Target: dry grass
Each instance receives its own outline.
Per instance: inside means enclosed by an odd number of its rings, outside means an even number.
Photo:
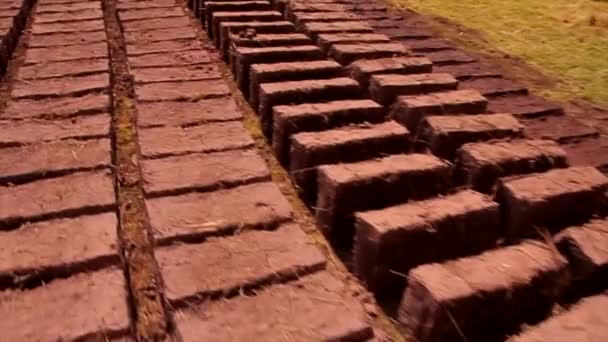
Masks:
[[[447,18],[463,26],[479,31],[482,37],[482,49],[489,51],[498,51],[521,58],[546,75],[559,81],[555,87],[541,90],[542,94],[558,100],[570,100],[576,98],[582,98],[601,105],[608,105],[608,0],[512,0],[490,1],[468,0],[451,1],[439,0],[390,0],[401,6],[407,7],[423,14],[431,14]]]

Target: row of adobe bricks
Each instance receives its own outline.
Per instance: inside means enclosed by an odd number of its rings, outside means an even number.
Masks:
[[[11,56],[17,44],[20,35],[25,25],[34,1],[32,0],[4,0],[0,2],[0,75],[3,75],[6,69]]]
[[[304,200],[314,208],[319,226],[333,243],[342,246],[354,244],[354,270],[379,297],[402,292],[408,272],[409,283],[401,303],[399,319],[420,340],[456,340],[462,333],[469,339],[499,338],[516,330],[519,324],[545,318],[552,304],[561,300],[565,292],[596,286],[589,292],[604,288],[607,255],[593,245],[596,238],[606,242],[608,222],[598,221],[568,229],[554,238],[564,257],[548,243],[522,239],[535,234],[535,227],[548,228],[551,233],[590,219],[602,206],[608,179],[593,167],[569,167],[566,153],[554,141],[525,139],[525,127],[511,114],[487,114],[488,99],[472,89],[459,90],[459,80],[447,73],[433,73],[431,60],[411,56],[404,44],[392,42],[387,36],[375,33],[366,20],[387,16],[382,5],[352,3],[347,6],[325,0],[315,2],[211,1],[199,4],[208,34],[231,67],[238,85],[260,117],[263,130],[281,163],[286,166]],[[356,14],[349,11],[359,9],[372,10]],[[460,258],[440,265],[431,263]]]

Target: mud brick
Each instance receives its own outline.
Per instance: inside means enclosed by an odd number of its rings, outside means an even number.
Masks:
[[[458,169],[463,182],[482,192],[490,192],[498,179],[502,177],[541,172],[554,168],[568,167],[566,152],[557,143],[547,140],[517,140],[509,142],[471,143],[463,145],[458,154]]]
[[[57,12],[61,13],[68,12],[77,11],[89,9],[97,9],[101,10],[101,2],[97,1],[84,1],[86,2],[66,3],[56,4],[48,3],[50,4],[43,3],[39,4],[36,9],[36,14]]]
[[[259,103],[258,112],[261,117],[262,128],[265,134],[270,138],[272,134],[273,117],[272,108],[277,105],[294,104],[309,102],[326,101],[359,98],[362,96],[362,91],[357,82],[349,78],[340,77],[342,78],[322,79],[294,81],[267,83],[261,83],[259,91]]]
[[[0,313],[7,318],[0,323],[0,327],[6,331],[4,337],[11,341],[32,341],[105,339],[119,337],[129,333],[129,312],[125,279],[122,270],[111,268],[97,272],[80,274],[66,279],[59,279],[36,288],[28,290],[7,290],[0,293]]]
[[[213,38],[215,34],[219,35],[220,23],[223,22],[266,22],[279,21],[283,20],[283,16],[277,11],[240,11],[240,7],[238,11],[231,11],[227,12],[221,11],[213,12],[211,20],[212,20],[211,25],[207,27],[207,31],[210,38]]]
[[[384,105],[388,105],[392,104],[396,97],[400,95],[414,95],[432,92],[455,90],[458,86],[458,81],[449,74],[430,73],[432,74],[414,74],[410,75],[394,74],[380,74],[371,76],[369,82],[369,91],[373,99]]]
[[[478,253],[495,245],[500,233],[500,217],[499,206],[487,196],[470,190],[464,190],[448,196],[403,204],[383,209],[356,213],[355,218],[356,232],[354,252],[354,263],[356,272],[372,291],[380,295],[391,295],[403,290],[406,279],[398,274],[407,274],[409,270],[419,265]]]
[[[10,285],[14,287],[14,278],[26,276],[30,277],[47,278],[60,275],[67,275],[85,269],[96,269],[116,264],[120,261],[118,253],[117,220],[115,213],[107,213],[91,216],[82,216],[72,219],[60,219],[25,225],[16,230],[0,232],[0,241],[4,246],[0,252],[0,286]]]
[[[104,170],[100,171],[75,173],[67,176],[37,181],[21,185],[0,187],[0,203],[7,203],[0,208],[0,227],[11,227],[27,221],[40,220],[51,217],[72,215],[111,209],[115,203],[115,197],[113,183],[113,178],[110,172]]]
[[[244,148],[253,146],[253,141],[249,134],[241,122],[221,122],[217,123],[211,123],[199,126],[183,127],[164,127],[144,129],[139,132],[140,136],[141,152],[144,157],[151,158],[157,158],[165,156],[176,155],[199,152],[210,152],[221,151]]]
[[[42,14],[37,14],[34,18],[34,26],[40,23],[47,23],[66,22],[86,20],[99,19],[103,19],[103,12],[99,9],[89,9],[85,10],[71,12],[52,13]]]
[[[109,89],[110,83],[110,78],[108,73],[101,73],[91,75],[67,77],[62,77],[49,79],[21,81],[16,82],[11,93],[12,98],[20,99],[21,98],[34,98],[84,95],[91,92],[101,91]]]
[[[98,31],[104,29],[104,24],[103,20],[99,19],[89,20],[55,23],[36,24],[32,25],[32,34],[34,35],[54,33],[85,32],[88,31]]]
[[[599,136],[599,131],[594,127],[588,126],[581,121],[568,116],[544,116],[544,117],[529,119],[520,121],[526,126],[525,133],[527,137],[535,139],[551,139],[563,143],[584,138]]]
[[[368,24],[370,24],[373,28],[377,29],[384,28],[399,28],[404,23],[400,20],[383,18],[384,19],[372,20],[367,20]]]
[[[234,34],[238,34],[249,29],[254,30],[258,34],[269,34],[292,33],[295,29],[293,23],[286,21],[275,21],[271,22],[224,22],[220,23],[220,37],[215,36],[216,43],[223,55],[225,56],[235,53],[229,49],[231,44],[230,39]],[[229,58],[230,64],[232,64],[232,60]]]
[[[608,188],[608,178],[593,167],[573,167],[565,169],[557,169],[546,172],[513,179],[504,179],[499,182],[497,197],[504,211],[506,235],[512,237],[535,233],[533,226],[542,227],[554,231],[569,225],[578,223],[591,217],[594,212],[603,200],[603,194]]]
[[[308,22],[303,25],[303,30],[316,42],[318,35],[326,33],[373,33],[373,28],[363,21],[347,21],[345,22]]]
[[[348,66],[347,70],[351,77],[356,79],[360,83],[362,87],[367,88],[369,84],[369,79],[371,75],[378,74],[407,74],[430,73],[432,70],[432,63],[428,59],[421,57],[393,57],[391,58],[387,58],[360,60],[354,62]]]
[[[357,60],[390,57],[396,57],[408,54],[408,51],[405,46],[399,43],[358,43],[354,44],[334,44],[330,49],[328,55],[343,65],[347,65]]]
[[[488,100],[476,91],[470,90],[456,90],[432,94],[408,96],[399,96],[394,104],[391,115],[398,121],[415,130],[427,115],[464,114],[480,114],[486,111]]]
[[[223,98],[201,100],[194,102],[171,101],[138,103],[138,123],[139,127],[169,126],[179,126],[218,121],[226,121],[242,119],[242,115],[235,102],[231,97],[221,97]]]
[[[387,10],[387,6],[379,4],[371,3],[364,3],[356,4],[358,3],[354,3],[344,7],[349,11],[353,11],[357,13],[359,12],[376,11],[385,11]]]
[[[56,120],[52,121],[42,120],[26,120],[18,121],[0,120],[0,147],[6,147],[39,142],[73,138],[85,139],[107,137],[110,131],[110,116],[107,114],[99,114],[101,115],[86,116],[65,120]]]
[[[135,90],[138,100],[143,102],[150,101],[172,101],[183,100],[194,101],[202,99],[215,98],[229,95],[230,91],[226,83],[222,78],[215,80],[189,81],[164,82],[158,83],[151,83],[136,85]]]
[[[322,34],[319,34],[317,38],[317,43],[322,49],[325,54],[329,52],[331,47],[335,44],[370,43],[390,43],[390,38],[385,35],[373,33],[326,33]]]
[[[295,13],[298,12],[343,12],[341,13],[347,12],[346,7],[343,5],[333,3],[308,3],[288,1],[288,4],[285,10],[285,16],[288,20],[295,21]]]
[[[373,331],[368,325],[361,305],[341,281],[326,272],[320,272],[286,284],[276,285],[257,292],[255,296],[239,296],[227,301],[216,301],[209,305],[187,309],[176,315],[176,325],[184,341],[219,340],[231,341],[244,340],[252,336],[268,341],[287,333],[293,340],[302,341],[314,339],[330,341],[365,341],[373,338]]]
[[[216,28],[215,24],[221,21],[230,21],[230,17],[229,17],[215,21],[215,12],[233,12],[256,11],[271,11],[272,9],[268,1],[207,1],[205,4],[206,24],[207,32],[210,38],[214,38]],[[250,21],[259,21],[257,18]],[[244,18],[243,21],[249,21]]]
[[[182,16],[173,17],[165,18],[154,18],[137,20],[131,21],[127,21],[121,22],[123,28],[125,32],[145,30],[158,29],[180,27],[188,27],[190,24],[189,18],[184,15]]]
[[[136,68],[131,70],[131,73],[134,77],[136,83],[149,83],[158,82],[181,81],[189,81],[206,80],[221,79],[221,75],[217,65],[206,64],[208,65],[197,65],[173,67]]]
[[[541,323],[536,326],[530,327],[517,336],[512,337],[507,340],[510,342],[529,342],[552,341],[558,342],[579,341],[602,341],[608,334],[608,319],[605,313],[605,309],[608,304],[608,296],[604,294],[594,296],[585,298],[565,312],[552,317]]]
[[[231,233],[238,229],[248,229],[271,228],[290,219],[292,214],[291,207],[276,185],[270,182],[245,185],[230,189],[203,193],[193,193],[185,195],[158,198],[145,200],[150,217],[150,221],[158,242],[162,244],[177,240],[195,240],[209,236]]]
[[[161,8],[166,7],[173,7],[177,4],[172,0],[153,0],[151,1],[141,1],[119,2],[116,6],[118,10],[133,9]]]
[[[388,154],[395,154],[405,152],[409,149],[409,131],[404,127],[391,121],[375,125],[348,126],[336,129],[319,132],[305,132],[296,134],[291,137],[290,164],[289,170],[292,178],[305,200],[314,203],[317,188],[316,179],[317,174],[316,167],[323,164],[346,162],[353,162],[382,156]]]
[[[211,238],[203,244],[179,245],[157,249],[155,253],[164,279],[168,299],[174,303],[183,304],[198,297],[203,298],[222,294],[237,293],[242,289],[266,283],[270,283],[306,274],[324,268],[326,260],[297,224],[289,224],[272,231],[249,231],[230,237]],[[239,269],[239,272],[221,272],[229,269]]]
[[[297,27],[302,28],[305,23],[312,22],[327,22],[350,21],[359,21],[362,19],[357,15],[350,12],[295,12],[292,16]]]
[[[563,108],[556,104],[535,96],[529,95],[516,95],[514,96],[509,96],[493,97],[489,102],[488,110],[491,112],[506,112],[511,113],[520,117],[524,117],[528,118],[539,117],[549,115],[563,115],[564,113]]]
[[[56,46],[85,45],[102,42],[106,41],[107,37],[105,31],[101,30],[99,31],[66,33],[59,33],[40,35],[32,35],[27,43],[29,48],[48,48]]]
[[[136,42],[127,46],[127,53],[129,57],[134,56],[159,53],[178,52],[188,51],[192,50],[203,49],[201,41],[194,39],[183,39],[181,40],[175,40],[151,42]]]
[[[415,52],[419,53],[439,51],[443,50],[452,49],[454,45],[445,39],[431,38],[426,39],[404,39],[400,41],[406,45]],[[449,71],[444,73],[450,73]]]
[[[310,45],[305,45],[301,46],[273,47],[256,48],[240,47],[235,48],[235,59],[233,68],[236,72],[237,83],[240,89],[245,93],[249,88],[249,81],[250,65],[254,64],[282,62],[307,61],[320,60],[324,58],[323,54],[316,46]]]
[[[263,159],[253,150],[238,150],[232,151],[203,154],[191,154],[184,156],[171,157],[159,159],[146,160],[142,162],[142,167],[144,182],[144,189],[148,195],[162,195],[182,193],[194,190],[199,191],[230,187],[257,181],[270,181],[270,173]]]
[[[163,8],[156,8],[142,9],[119,11],[118,14],[121,22],[132,20],[138,20],[156,18],[182,17],[186,17],[186,13],[184,12],[183,8],[175,6],[177,7]]]
[[[313,42],[305,35],[300,33],[284,33],[282,34],[257,34],[253,37],[242,37],[236,34],[231,35],[231,41],[235,46],[258,47],[283,46],[298,45],[309,45]]]
[[[486,340],[491,336],[513,332],[520,324],[537,320],[550,312],[552,304],[560,297],[569,282],[566,260],[548,246],[536,241],[526,241],[520,244],[489,251],[477,256],[468,257],[440,264],[431,264],[418,267],[411,271],[408,276],[409,286],[404,295],[399,312],[399,320],[418,340],[431,341],[457,340],[463,335],[472,340]]]
[[[109,139],[98,139],[85,141],[71,140],[64,140],[47,143],[27,145],[18,147],[0,149],[0,181],[14,182],[18,180],[25,180],[45,176],[49,176],[60,173],[105,167],[109,166],[111,162],[111,148]]]
[[[424,53],[424,56],[428,58],[436,65],[446,65],[457,64],[477,62],[477,58],[475,58],[461,51],[453,49],[454,50],[444,50]]]
[[[419,39],[432,38],[433,34],[430,30],[413,26],[402,26],[399,28],[380,28],[376,30],[376,32],[384,34],[390,37],[390,38],[398,40],[403,39]]]
[[[83,45],[57,46],[46,48],[31,48],[27,49],[24,63],[25,65],[37,63],[46,63],[56,61],[63,61],[79,59],[98,58],[108,58],[108,45],[104,42],[99,43],[95,43]]]
[[[167,52],[129,57],[129,65],[134,68],[151,67],[159,67],[182,66],[212,63],[214,59],[210,53],[200,50],[188,50],[190,51]]]
[[[26,80],[41,79],[68,76],[79,76],[97,73],[109,73],[109,65],[106,59],[98,58],[100,59],[86,59],[72,60],[60,62],[41,63],[32,65],[26,65],[18,69],[17,80]]]
[[[193,27],[175,27],[173,28],[168,28],[154,29],[142,31],[129,31],[124,34],[125,43],[128,45],[137,43],[141,43],[161,41],[167,41],[183,39],[197,39],[197,36],[192,28]]]
[[[354,223],[354,211],[377,209],[414,199],[421,199],[442,193],[450,187],[452,175],[451,165],[431,155],[421,154],[402,154],[389,156],[384,158],[353,163],[319,166],[318,171],[318,194],[315,213],[317,223],[325,235],[332,241],[339,244],[350,245],[355,234]]]
[[[495,139],[500,139],[521,137],[523,133],[523,126],[510,114],[484,114],[480,115],[428,116],[421,124],[418,131],[419,139],[426,142],[434,154],[446,159],[454,159],[457,149],[466,143],[484,141]]]
[[[515,94],[524,95],[528,94],[527,88],[521,85],[509,80],[501,78],[480,78],[482,79],[465,80],[460,83],[460,89],[472,89],[477,90],[485,96],[499,96],[511,94]]]
[[[606,173],[608,170],[608,139],[601,137],[596,138],[584,139],[578,142],[572,142],[565,144],[562,146],[568,154],[571,165],[576,166],[594,166]]]
[[[579,293],[596,293],[605,289],[608,284],[608,248],[608,221],[604,220],[594,220],[582,226],[571,227],[558,234],[554,239],[560,252],[568,259],[570,266],[570,271],[573,277],[573,291]]]
[[[298,105],[293,105],[275,106],[273,109],[273,124],[272,145],[277,159],[285,166],[289,165],[290,137],[296,133],[326,130],[349,124],[369,122],[372,123],[378,123],[384,121],[385,117],[385,111],[383,107],[374,101],[366,100],[340,100],[321,103],[306,103]]]
[[[12,100],[8,102],[7,107],[4,113],[4,118],[14,118],[18,119],[33,118],[63,118],[83,114],[87,114],[107,112],[110,110],[110,100],[108,94],[96,93],[98,94],[90,94],[78,97],[51,98],[35,100],[26,99],[22,100]]]
[[[319,61],[277,63],[259,64],[254,64],[250,66],[249,85],[249,102],[252,108],[258,108],[259,100],[259,92],[260,86],[264,83],[284,81],[291,81],[311,79],[327,79],[341,76],[342,72],[342,68],[338,63],[328,60],[317,60]]]
[[[458,79],[462,80],[480,78],[497,77],[501,77],[501,75],[497,68],[477,62],[460,64],[446,65],[436,65],[434,69],[435,72],[446,73],[451,74]],[[414,49],[414,45],[410,46]]]

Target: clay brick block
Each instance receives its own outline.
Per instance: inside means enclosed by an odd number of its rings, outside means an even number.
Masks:
[[[107,114],[101,115],[83,116],[72,119],[48,121],[46,120],[26,120],[18,121],[0,120],[0,147],[18,146],[24,144],[66,139],[73,138],[85,139],[86,138],[102,138],[108,136],[110,129],[110,123],[111,117]]]
[[[221,74],[217,65],[193,65],[189,66],[167,67],[141,68],[130,69],[136,83],[151,83],[158,82],[181,81],[189,81],[206,80],[221,79]]]
[[[35,35],[31,36],[27,43],[29,48],[47,48],[57,46],[80,45],[84,45],[102,42],[105,42],[107,38],[105,31],[102,30],[98,31],[65,33],[59,33],[40,35]]]
[[[566,260],[548,246],[536,241],[526,241],[520,244],[489,251],[479,255],[439,264],[424,265],[416,268],[408,274],[409,285],[404,295],[399,312],[399,321],[420,340],[435,341],[458,340],[464,335],[469,339],[480,340],[488,340],[513,332],[520,324],[537,320],[550,312],[553,303],[560,298],[569,282],[569,278]]]
[[[364,21],[342,21],[340,22],[308,22],[303,25],[303,30],[316,42],[319,34],[330,33],[373,33],[373,28]]]
[[[433,153],[445,159],[453,159],[456,155],[457,150],[466,143],[485,141],[496,139],[515,138],[523,136],[523,126],[510,114],[483,114],[481,115],[464,115],[428,116],[421,124],[418,131],[420,141],[425,141]]]
[[[49,3],[41,3],[38,7],[37,5],[36,14],[49,13],[59,12],[59,13],[76,11],[90,9],[96,9],[101,10],[101,2],[95,1],[84,1],[86,2],[66,3],[57,4]]]
[[[599,137],[597,138],[592,138],[586,139],[576,142],[570,142],[563,145],[562,146],[566,151],[568,155],[571,166],[592,166],[597,168],[603,172],[608,172],[608,140],[604,137]]]
[[[259,108],[259,89],[262,83],[266,83],[284,81],[291,81],[313,79],[322,79],[338,77],[342,75],[342,68],[338,63],[328,60],[319,60],[319,61],[278,63],[254,64],[250,66],[249,85],[249,102],[252,108]]]
[[[159,264],[166,288],[167,297],[173,303],[179,305],[198,298],[236,293],[241,290],[258,285],[280,281],[296,276],[300,276],[324,268],[326,260],[322,253],[317,249],[297,224],[288,224],[271,231],[249,231],[230,237],[211,238],[201,244],[179,245],[156,249],[155,254]],[[240,272],[225,272],[238,269]]]
[[[37,64],[20,67],[17,75],[17,79],[22,80],[29,80],[59,77],[74,76],[83,76],[87,74],[100,73],[109,73],[109,65],[106,59],[99,58],[97,59],[88,59],[72,60],[60,62],[41,63]]]
[[[66,118],[81,115],[99,113],[108,113],[110,109],[110,99],[108,94],[97,93],[76,97],[52,98],[33,100],[29,99],[9,101],[4,113],[4,118],[9,119],[46,118],[57,120],[56,119]]]
[[[496,77],[501,77],[501,73],[495,67],[477,62],[460,64],[448,65],[438,65],[434,67],[435,72],[446,73],[451,74],[459,80],[463,80],[479,78]],[[409,46],[415,49],[413,45]],[[503,110],[498,112],[504,112]]]
[[[272,145],[277,159],[285,166],[289,166],[290,139],[292,135],[302,132],[320,131],[350,124],[367,122],[374,123],[378,123],[384,121],[385,115],[385,111],[383,107],[374,101],[368,100],[339,100],[330,102],[316,103],[306,103],[298,105],[293,105],[275,106],[273,109],[273,124]]]
[[[488,101],[479,92],[471,90],[455,90],[431,94],[407,96],[399,96],[395,102],[391,115],[398,121],[406,125],[412,129],[416,129],[420,123],[428,115],[463,114],[481,114],[485,112]]]
[[[604,193],[608,188],[608,178],[593,167],[571,167],[573,168],[551,170],[545,173],[531,175],[513,179],[504,179],[500,181],[497,193],[497,198],[503,208],[505,219],[505,231],[508,236],[513,237],[535,233],[533,226],[547,228],[552,231],[590,218],[594,212],[604,199]]]
[[[393,57],[391,58],[369,59],[355,61],[347,67],[347,72],[360,83],[362,87],[367,88],[368,86],[370,76],[376,74],[407,74],[430,73],[432,70],[432,63],[428,59],[421,57]]]
[[[399,28],[379,28],[375,31],[384,34],[395,40],[408,39],[424,39],[433,37],[433,33],[428,29],[424,28],[420,28],[419,25],[413,26],[403,26],[403,25]]]
[[[10,182],[30,180],[35,178],[46,177],[76,171],[106,167],[111,164],[111,145],[109,139],[98,139],[94,140],[62,140],[53,142],[0,149],[0,182]]]
[[[568,259],[570,266],[574,282],[572,291],[578,293],[596,293],[601,291],[608,286],[608,250],[608,221],[604,220],[594,220],[581,226],[577,226],[566,229],[558,234],[554,239],[561,253]]]
[[[270,180],[270,173],[263,159],[253,150],[238,150],[217,153],[195,154],[142,161],[142,171],[144,182],[144,189],[147,194],[155,196],[182,193],[190,191],[205,191],[228,187],[232,187],[257,181],[265,181]]]
[[[290,175],[305,200],[314,203],[316,196],[316,167],[323,164],[358,161],[378,157],[387,154],[394,154],[408,151],[410,147],[409,138],[409,131],[404,127],[391,121],[375,125],[355,125],[319,132],[304,132],[293,135],[291,139],[290,162]]]
[[[234,51],[230,51],[231,45],[231,37],[236,34],[240,34],[248,29],[255,30],[256,34],[271,34],[292,33],[295,29],[293,23],[287,21],[257,22],[224,22],[220,23],[220,37],[215,36],[216,43],[224,57],[228,55],[230,64],[233,65],[233,57]],[[232,70],[235,70],[234,65]]]
[[[570,141],[579,141],[584,138],[598,137],[600,134],[598,129],[572,117],[568,116],[560,116],[550,115],[537,118],[519,120],[525,125],[525,136],[532,139],[549,139],[563,143]]]
[[[218,121],[228,121],[242,119],[242,115],[235,102],[231,97],[223,97],[215,99],[205,99],[193,102],[174,101],[152,102],[138,103],[137,107],[138,111],[138,123],[139,127],[169,126],[177,126],[190,125]]]
[[[5,319],[1,320],[0,326],[5,332],[3,337],[10,341],[46,341],[69,340],[93,340],[114,338],[129,334],[129,312],[125,279],[122,270],[111,268],[99,272],[79,274],[66,279],[59,279],[36,288],[28,290],[9,290],[0,292],[0,313]]]
[[[448,196],[403,204],[378,210],[355,213],[356,231],[354,254],[356,272],[372,291],[380,295],[399,293],[405,284],[406,279],[396,274],[406,274],[413,268],[420,265],[478,253],[494,246],[500,235],[500,218],[499,205],[488,196],[469,190],[464,190]]]
[[[359,16],[351,12],[333,12],[295,12],[292,14],[292,18],[295,22],[296,26],[302,28],[305,23],[312,22],[328,22],[351,21],[360,21],[361,19]]]
[[[27,280],[38,278],[47,279],[59,276],[65,276],[83,270],[98,269],[119,263],[117,229],[117,219],[115,213],[106,213],[98,215],[82,216],[72,219],[59,219],[24,225],[15,230],[0,233],[0,242],[4,246],[0,251],[0,286],[18,286],[17,280],[21,277],[27,276]]]
[[[129,57],[129,62],[133,72],[136,68],[151,67],[162,67],[181,66],[203,64],[210,63],[214,60],[209,52],[198,50],[190,50],[188,51],[168,52],[149,54],[138,56],[133,56]]]
[[[382,34],[372,33],[329,33],[319,34],[317,38],[317,43],[321,48],[326,55],[334,44],[366,43],[389,43],[391,39],[387,36]]]
[[[366,59],[370,59],[390,57],[396,57],[408,54],[409,53],[405,46],[399,43],[364,43],[344,44],[334,44],[330,49],[328,55],[343,65],[347,65],[357,60]]]
[[[150,158],[157,158],[174,155],[179,155],[200,152],[212,152],[251,147],[254,143],[251,137],[241,122],[220,122],[218,123],[211,123],[198,126],[184,127],[166,127],[152,128],[141,130],[139,133],[142,157]]]
[[[433,52],[438,51],[453,49],[453,45],[448,41],[444,39],[436,38],[428,38],[426,39],[404,39],[400,41],[417,53]],[[446,73],[450,73],[451,72],[443,71]]]
[[[182,27],[186,27],[190,25],[189,18],[184,15],[182,16],[172,17],[154,18],[137,20],[129,21],[123,21],[121,22],[124,32],[135,31],[157,29],[167,28]],[[169,9],[173,11],[173,8]]]
[[[186,17],[186,13],[184,12],[183,8],[176,6],[177,7],[163,8],[157,8],[139,9],[120,11],[118,12],[119,18],[121,22],[133,20],[138,20],[154,18]]]
[[[15,82],[11,94],[12,98],[20,99],[21,98],[32,98],[68,96],[73,96],[84,95],[93,92],[108,90],[110,86],[110,77],[108,73],[100,73],[91,75],[67,77],[62,77],[49,79],[20,81]]]
[[[291,206],[274,183],[266,182],[240,186],[232,189],[203,193],[193,193],[184,195],[151,199],[146,200],[146,204],[150,217],[150,221],[158,242],[162,244],[177,240],[185,241],[196,240],[210,236],[231,233],[238,229],[247,229],[272,228],[291,219]]]
[[[501,78],[479,78],[481,79],[466,80],[461,82],[460,87],[462,89],[471,89],[479,91],[484,96],[491,97],[505,95],[524,95],[528,94],[527,88],[521,85],[509,80]]]
[[[552,115],[563,115],[564,111],[562,107],[557,104],[535,96],[529,95],[517,95],[513,96],[492,97],[489,102],[488,111],[496,113],[511,113],[518,116],[530,118]]]
[[[217,79],[215,80],[189,81],[163,82],[157,83],[140,84],[136,85],[135,90],[138,100],[143,102],[150,101],[194,101],[202,99],[216,98],[229,95],[230,91],[226,83],[223,79]]]
[[[198,39],[192,27],[175,27],[173,28],[164,28],[141,31],[129,31],[124,34],[125,43],[128,45],[135,44],[140,44],[148,42],[168,41],[177,40]]]
[[[345,6],[340,4],[332,3],[297,2],[293,1],[289,1],[287,6],[285,10],[285,15],[288,20],[294,21],[295,16],[295,12],[347,12]]]
[[[451,165],[431,155],[421,154],[401,154],[362,162],[320,166],[317,173],[318,195],[315,210],[316,222],[323,232],[331,241],[342,244],[350,245],[355,232],[354,225],[354,211],[377,209],[414,199],[421,199],[443,193],[451,186],[452,171]]]
[[[198,341],[218,339],[224,341],[240,341],[255,336],[261,340],[269,341],[288,332],[290,338],[299,341],[315,340],[334,341],[365,341],[373,338],[374,333],[365,318],[365,313],[359,303],[341,281],[326,272],[319,273],[301,278],[296,281],[278,285],[256,292],[256,296],[239,296],[227,301],[215,301],[210,305],[204,305],[183,310],[176,317],[177,328],[185,341]]]
[[[57,178],[46,179],[20,185],[0,187],[0,203],[7,204],[0,207],[0,227],[7,228],[12,228],[24,222],[42,220],[47,218],[63,216],[71,216],[79,214],[98,212],[112,209],[115,205],[115,198],[112,174],[106,170],[101,171],[81,172]]]
[[[132,9],[160,8],[167,7],[173,7],[177,4],[171,0],[147,0],[145,1],[137,1],[121,2],[117,3],[117,7],[119,10]]]
[[[452,49],[448,50],[444,50],[424,53],[425,57],[429,58],[435,65],[446,65],[468,63],[472,63],[477,61],[478,59],[458,50]]]
[[[40,23],[32,25],[31,31],[33,35],[56,33],[83,32],[104,30],[104,23],[102,19],[96,19],[94,20],[87,20],[67,22],[49,23],[42,24]]]
[[[34,18],[34,25],[41,23],[47,23],[66,22],[83,20],[102,19],[103,17],[103,13],[101,9],[86,9],[82,10],[73,12],[47,13],[41,13],[37,14]]]
[[[127,53],[129,57],[157,53],[164,53],[179,52],[203,49],[201,41],[197,39],[184,39],[180,40],[159,41],[153,42],[142,42],[138,41],[127,46]]]
[[[372,98],[381,104],[388,105],[392,104],[398,95],[415,95],[433,92],[455,90],[458,86],[458,81],[449,74],[444,74],[433,73],[429,74],[415,74],[411,75],[393,74],[387,74],[371,75],[369,82],[369,91]]]
[[[205,4],[205,12],[207,33],[210,38],[214,38],[215,34],[214,20],[215,12],[233,12],[256,11],[271,11],[271,7],[269,1],[207,1]],[[258,20],[250,20],[254,22]]]
[[[245,47],[237,47],[234,52],[235,56],[234,62],[232,66],[236,77],[239,88],[246,93],[249,88],[249,82],[250,66],[253,64],[286,62],[301,61],[311,61],[324,59],[323,53],[314,45],[304,45],[300,46],[274,47],[253,48]]]
[[[230,37],[231,42],[236,46],[255,47],[287,46],[296,45],[311,45],[312,41],[306,35],[299,33],[283,33],[257,34],[253,37],[249,37],[245,35],[233,34]]]
[[[273,117],[272,108],[278,105],[293,104],[298,104],[308,102],[326,101],[359,98],[362,96],[362,91],[357,82],[349,78],[339,78],[306,80],[268,83],[261,83],[259,91],[259,99],[258,114],[261,116],[262,128],[267,137],[271,137],[272,133]]]
[[[608,296],[602,294],[583,299],[567,311],[552,317],[537,325],[529,328],[517,336],[509,338],[507,342],[529,342],[552,341],[558,342],[579,341],[602,341],[608,334],[608,317],[605,313],[606,306],[608,305]]]
[[[26,52],[24,64],[46,63],[54,61],[64,61],[77,59],[96,58],[108,58],[108,45],[104,42],[81,45],[57,46],[50,47],[30,48],[26,50]]]
[[[502,177],[546,171],[553,168],[568,167],[566,152],[557,143],[547,140],[517,140],[509,142],[475,143],[464,144],[458,153],[458,169],[463,182],[471,186],[478,191],[489,193],[498,179]]]
[[[220,22],[265,22],[280,21],[284,19],[279,11],[241,11],[240,9],[246,10],[245,8],[239,7],[239,11],[219,11],[213,12],[211,26],[207,27],[207,31],[210,38],[213,38],[215,34],[220,35]]]

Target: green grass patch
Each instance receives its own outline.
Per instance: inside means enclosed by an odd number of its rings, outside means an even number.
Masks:
[[[482,46],[489,51],[499,51],[519,57],[546,75],[558,81],[556,86],[540,91],[545,95],[558,100],[566,100],[581,98],[602,105],[608,105],[608,0],[510,0],[490,1],[468,0],[449,1],[443,0],[393,0],[397,5],[413,9],[422,14],[430,14],[447,18],[456,23],[479,32],[485,41]]]

